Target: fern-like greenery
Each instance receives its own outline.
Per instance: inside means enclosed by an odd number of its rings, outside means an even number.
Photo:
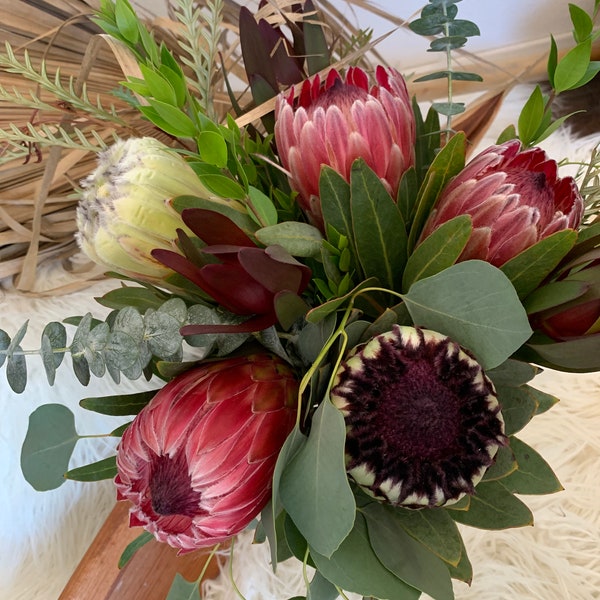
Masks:
[[[208,0],[204,11],[198,6],[194,0],[176,0],[176,15],[183,27],[182,38],[180,42],[181,47],[189,56],[180,56],[181,62],[190,68],[194,75],[194,79],[188,77],[188,85],[198,93],[200,104],[208,116],[214,119],[213,92],[212,83],[218,49],[218,44],[222,31],[223,0]]]
[[[39,69],[32,64],[29,54],[25,49],[22,62],[16,56],[10,44],[6,41],[5,46],[6,53],[0,55],[0,67],[6,71],[20,76],[37,84],[55,97],[57,101],[64,103],[73,109],[84,112],[95,119],[112,122],[121,126],[126,125],[126,121],[119,117],[116,110],[112,105],[108,108],[102,106],[99,97],[94,104],[88,96],[85,83],[80,94],[76,92],[75,79],[70,75],[66,85],[62,82],[60,70],[56,70],[53,78],[48,74],[45,63],[41,63]],[[41,100],[34,92],[30,92],[30,98],[25,97],[16,90],[10,91],[0,86],[0,99],[10,101],[17,105],[48,110],[59,110],[58,106],[49,105]]]

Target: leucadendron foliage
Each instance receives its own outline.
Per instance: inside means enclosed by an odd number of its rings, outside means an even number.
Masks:
[[[133,503],[132,524],[147,529],[123,554],[121,565],[152,536],[187,551],[227,540],[253,521],[255,541],[269,543],[272,565],[292,557],[317,570],[307,580],[306,598],[333,599],[350,591],[370,598],[416,600],[424,593],[437,600],[453,600],[453,580],[471,582],[473,572],[458,524],[490,530],[532,525],[534,516],[519,496],[560,492],[561,484],[543,458],[519,438],[520,430],[558,401],[531,384],[541,364],[576,371],[599,371],[598,294],[599,235],[594,190],[599,160],[592,159],[584,188],[557,176],[557,161],[527,147],[553,127],[547,102],[535,91],[508,140],[466,165],[467,136],[451,131],[451,117],[464,109],[453,97],[452,82],[480,77],[452,69],[452,53],[480,31],[474,23],[457,18],[457,1],[431,0],[410,28],[433,38],[430,49],[447,53],[447,68],[424,78],[447,78],[449,98],[422,116],[416,100],[409,104],[401,72],[350,65],[353,56],[328,47],[322,15],[309,3],[282,10],[278,21],[264,4],[256,15],[243,7],[239,21],[247,82],[256,104],[251,125],[216,118],[206,83],[215,72],[221,2],[196,13],[187,0],[177,0],[186,42],[180,54],[156,42],[127,0],[103,1],[95,21],[138,61],[141,77],[125,79],[123,94],[168,143],[173,173],[157,180],[168,185],[149,197],[147,177],[118,197],[124,204],[117,220],[144,226],[136,207],[153,200],[171,221],[153,220],[137,245],[122,223],[101,224],[130,256],[106,262],[122,284],[97,300],[110,311],[102,320],[89,313],[47,324],[35,349],[24,349],[27,323],[12,335],[0,329],[0,366],[6,364],[7,383],[17,394],[27,387],[27,355],[40,354],[50,385],[59,369],[71,368],[84,386],[94,377],[151,379],[153,391],[82,399],[81,408],[124,418],[109,437],[124,437],[115,455],[90,465],[71,465],[73,448],[99,432],[78,432],[73,412],[60,404],[43,405],[32,413],[21,456],[22,473],[36,490],[52,490],[68,480],[91,481],[115,477],[121,495]],[[552,44],[549,73],[555,95],[584,83],[597,66],[589,60],[594,17],[572,6],[576,49],[559,62]],[[197,593],[198,584],[176,577],[167,600],[181,600]],[[482,206],[462,205],[455,191],[464,183]],[[128,267],[135,264],[161,266],[148,278]],[[179,173],[197,179],[198,189],[181,190]],[[207,43],[196,49],[188,32],[203,30]],[[585,329],[572,329],[573,314],[585,313]],[[245,115],[231,87],[231,114]],[[509,231],[510,245],[501,253],[502,233]],[[85,189],[101,190],[92,174]],[[339,134],[332,147],[327,132]],[[448,119],[442,132],[438,115]]]

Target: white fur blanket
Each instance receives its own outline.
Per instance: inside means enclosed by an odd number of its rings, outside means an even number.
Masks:
[[[600,374],[574,375],[546,371],[536,379],[535,385],[561,398],[559,405],[533,421],[521,434],[524,440],[543,454],[558,475],[566,491],[549,496],[524,498],[535,515],[535,527],[497,532],[464,529],[464,538],[475,571],[473,586],[456,585],[457,600],[600,600]],[[75,411],[78,430],[81,434],[108,432],[123,421],[86,412],[76,406],[82,396],[114,394],[115,387],[109,379],[94,380],[88,388],[81,387],[66,365],[59,368],[56,386],[47,386],[39,357],[29,359],[30,383],[25,393],[17,396],[10,391],[3,371],[0,376],[0,600],[55,600],[114,503],[115,494],[111,482],[93,483],[68,482],[54,492],[36,493],[22,478],[19,463],[20,448],[26,431],[29,414],[40,404],[55,402],[64,403]],[[30,319],[30,332],[23,345],[27,348],[37,348],[44,323],[91,310],[99,315],[106,313],[92,298],[118,284],[104,281],[87,290],[65,297],[38,299],[23,297],[9,290],[0,293],[0,327],[13,335],[24,320]],[[305,592],[298,563],[279,565],[277,579],[271,573],[266,545],[253,546],[249,535],[239,536],[232,570],[236,584],[247,600],[280,600]],[[586,158],[593,142],[572,140],[555,134],[544,146],[554,158]],[[106,456],[113,450],[105,441],[80,440],[71,465],[80,465]],[[521,107],[525,92],[521,87],[508,98],[484,144],[490,143],[505,125],[514,121],[515,107]],[[206,583],[204,600],[235,600],[237,596],[226,572],[219,579]],[[148,383],[127,381],[125,392],[148,387]]]

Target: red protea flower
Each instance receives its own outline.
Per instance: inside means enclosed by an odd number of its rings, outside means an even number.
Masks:
[[[304,82],[297,100],[293,89],[286,95],[281,94],[277,99],[275,111],[275,138],[279,156],[284,167],[290,174],[292,187],[299,192],[298,201],[312,223],[322,228],[323,223],[319,197],[319,178],[322,165],[329,165],[348,181],[352,162],[361,157],[381,179],[395,199],[402,174],[414,163],[415,121],[405,81],[397,70],[379,66],[376,70],[377,84],[369,87],[369,79],[365,72],[355,67],[348,69],[344,81],[335,69],[330,70],[323,86],[318,76]]]
[[[459,260],[482,259],[498,267],[542,239],[560,230],[579,227],[583,214],[583,201],[573,177],[558,178],[558,166],[540,147],[522,150],[519,140],[513,140],[500,145],[491,146],[472,159],[467,165],[443,190],[421,234],[421,241],[442,224],[459,215],[468,214],[472,217],[473,232]]]
[[[494,459],[499,446],[505,444],[504,425],[493,385],[477,362],[456,343],[439,333],[424,329],[395,325],[392,331],[373,338],[366,344],[355,348],[339,368],[331,395],[332,402],[342,411],[346,424],[346,467],[351,476],[368,494],[394,504],[408,507],[439,506],[455,502],[465,495],[474,493],[474,488]]]
[[[277,322],[275,301],[283,293],[301,294],[309,284],[311,277],[311,269],[297,261],[280,246],[259,247],[232,221],[220,213],[209,210],[192,208],[182,211],[183,222],[207,245],[194,255],[196,260],[206,254],[206,262],[196,262],[190,258],[169,250],[157,249],[152,252],[152,256],[198,286],[208,294],[221,306],[235,314],[251,318],[238,325],[189,325],[182,329],[182,335],[190,335],[213,332],[252,332],[268,328]]]
[[[278,357],[263,353],[210,362],[183,373],[164,386],[126,429],[118,448],[116,485],[119,500],[127,499],[134,503],[130,513],[130,526],[142,526],[158,539],[184,552],[219,543],[240,532],[259,513],[270,497],[271,481],[278,453],[295,422],[298,384],[291,368]]]

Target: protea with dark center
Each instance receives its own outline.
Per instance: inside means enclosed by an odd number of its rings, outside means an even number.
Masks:
[[[395,198],[402,175],[414,163],[415,121],[405,81],[397,70],[378,66],[375,72],[377,84],[370,86],[367,74],[359,68],[349,68],[344,80],[335,69],[330,70],[323,84],[318,76],[304,82],[297,100],[293,90],[278,97],[275,110],[275,137],[278,153],[283,166],[290,174],[292,187],[298,192],[298,201],[312,223],[322,228],[323,224],[319,196],[319,180],[322,165],[329,165],[348,181],[352,164],[358,158],[364,159],[368,166],[379,176],[391,195]]]
[[[513,140],[500,145],[491,146],[472,159],[466,166],[443,190],[421,234],[421,241],[442,224],[457,216],[467,214],[472,218],[473,229],[470,239],[458,260],[480,259],[499,267],[540,240],[560,230],[577,228],[581,223],[584,208],[583,201],[573,177],[558,178],[558,165],[540,148],[522,149],[519,140]]]
[[[222,542],[244,529],[266,504],[270,496],[271,482],[278,453],[295,422],[298,384],[293,371],[280,359],[265,352],[207,363],[186,372],[165,385],[139,414],[125,432],[119,445],[117,459],[118,474],[115,480],[119,500],[127,499],[133,503],[130,515],[130,526],[142,526],[158,539],[184,552]]]
[[[403,326],[394,326],[393,330],[373,338],[367,343],[354,349],[348,359],[339,368],[331,395],[332,402],[342,411],[346,422],[346,463],[349,474],[368,493],[392,504],[410,507],[433,507],[454,503],[466,494],[473,494],[486,469],[493,463],[498,448],[505,443],[504,426],[494,388],[478,363],[456,343],[439,333],[423,329]]]

